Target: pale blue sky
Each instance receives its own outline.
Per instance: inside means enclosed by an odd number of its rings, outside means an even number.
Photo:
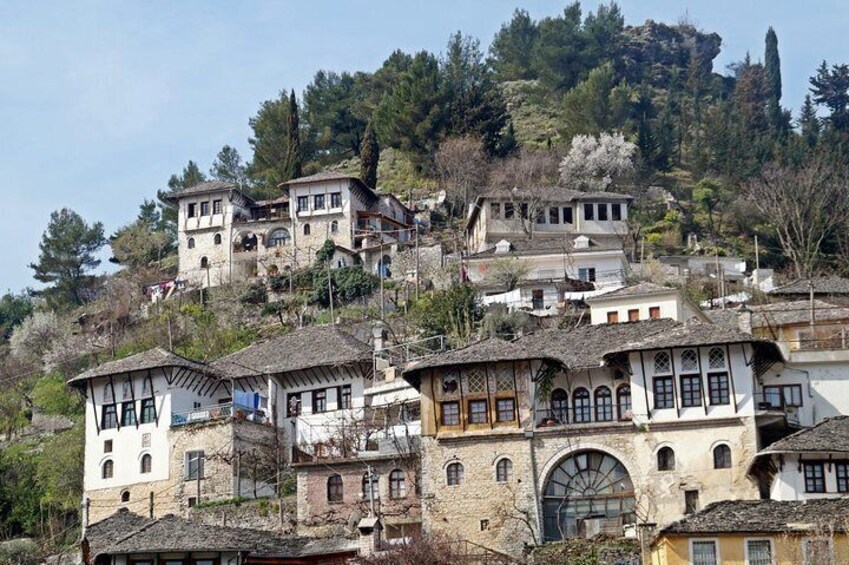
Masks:
[[[393,49],[441,51],[455,29],[480,38],[484,47],[517,5],[528,10],[535,19],[560,12],[567,2],[502,0],[405,1],[391,0],[276,2],[149,1],[143,2],[40,2],[5,0],[0,5],[0,191],[4,207],[0,224],[0,291],[35,285],[27,265],[37,258],[40,238],[51,211],[68,205],[90,221],[103,220],[108,233],[132,219],[144,197],[150,198],[191,158],[206,171],[220,146],[231,143],[247,158],[248,121],[263,100],[274,97],[281,88],[302,90],[317,69],[374,71]],[[673,23],[686,13],[700,28],[721,34],[724,46],[716,68],[721,71],[750,51],[755,59],[762,58],[764,32],[770,24],[777,30],[782,64],[785,105],[798,109],[807,88],[807,80],[821,60],[847,62],[845,24],[849,19],[849,4],[832,0],[801,2],[791,0],[729,1],[624,0],[620,2],[628,24],[638,24],[649,18]],[[583,2],[585,12],[599,3]]]

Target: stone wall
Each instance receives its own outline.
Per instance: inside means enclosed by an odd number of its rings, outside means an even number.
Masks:
[[[295,530],[295,499],[292,497],[284,499],[259,499],[226,504],[201,506],[190,509],[189,514],[189,519],[206,525],[223,526],[254,529],[272,531],[285,534],[293,534]],[[283,508],[281,513],[281,503]]]

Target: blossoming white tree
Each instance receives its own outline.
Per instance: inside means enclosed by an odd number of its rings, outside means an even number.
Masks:
[[[598,137],[586,135],[577,135],[572,140],[570,150],[559,166],[561,183],[569,188],[580,190],[605,191],[612,190],[621,179],[633,173],[634,169],[633,160],[637,145],[627,141],[621,133],[611,133],[603,132]]]

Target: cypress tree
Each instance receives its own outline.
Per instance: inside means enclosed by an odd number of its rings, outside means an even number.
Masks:
[[[361,161],[361,167],[360,176],[362,181],[371,188],[376,188],[377,178],[377,171],[379,160],[379,147],[374,129],[371,121],[368,121],[362,142],[360,155]]]
[[[780,64],[777,35],[771,26],[767,32],[765,40],[765,57],[764,62],[767,93],[767,112],[770,124],[774,131],[780,132],[784,129],[782,126],[783,118],[780,104],[780,100],[782,96],[782,86]]]
[[[286,165],[286,180],[291,180],[302,176],[302,162],[300,141],[298,107],[293,89],[290,96],[287,121],[287,142]]]
[[[815,108],[810,95],[806,95],[800,114],[799,121],[800,132],[803,141],[810,147],[814,147],[818,142],[821,130],[819,118],[817,117]]]

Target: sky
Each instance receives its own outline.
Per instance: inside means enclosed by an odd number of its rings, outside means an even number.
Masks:
[[[450,34],[457,30],[479,38],[484,49],[517,6],[525,9],[536,19],[559,13],[568,2],[533,0],[322,0],[275,2],[165,1],[121,2],[4,0],[0,5],[0,254],[0,292],[37,286],[28,265],[38,259],[38,244],[52,211],[69,206],[90,222],[103,221],[107,235],[134,218],[143,199],[150,198],[191,158],[207,171],[219,148],[230,143],[248,158],[249,121],[263,100],[275,98],[281,89],[303,90],[318,69],[341,71],[375,70],[393,50],[442,52]],[[849,18],[849,3],[827,0],[812,3],[789,0],[713,0],[709,1],[619,0],[627,24],[636,25],[650,19],[674,24],[683,16],[703,30],[718,33],[724,41],[714,69],[721,72],[750,52],[754,60],[762,59],[764,35],[769,25],[777,31],[782,67],[785,106],[798,110],[806,92],[808,79],[822,60],[847,63],[845,25]],[[597,7],[598,1],[584,1],[584,13]]]

